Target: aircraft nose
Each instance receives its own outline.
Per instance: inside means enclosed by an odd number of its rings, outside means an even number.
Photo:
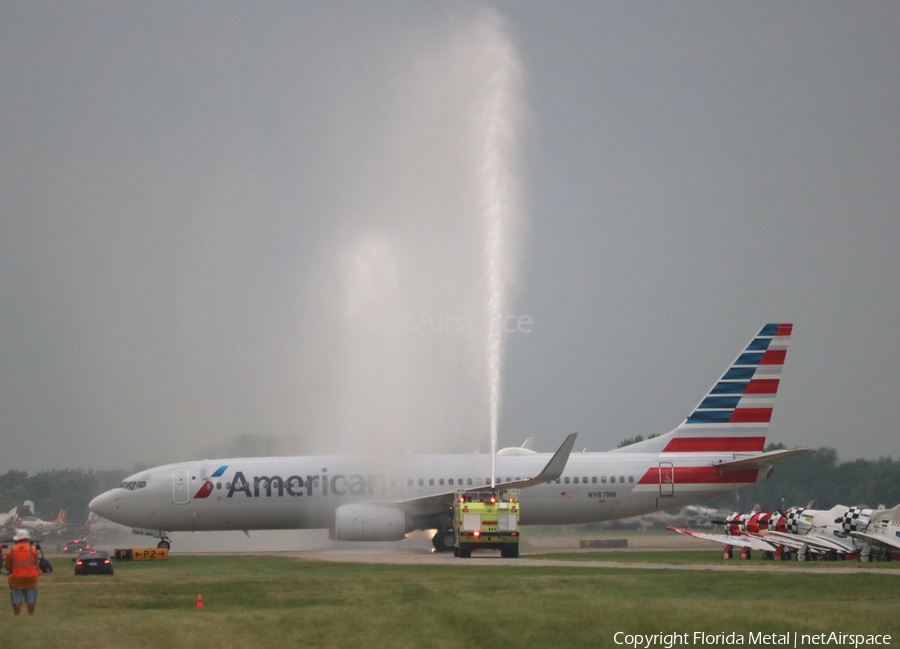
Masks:
[[[112,520],[116,508],[115,503],[116,499],[113,490],[103,493],[91,500],[89,504],[90,511],[97,515],[107,519]]]

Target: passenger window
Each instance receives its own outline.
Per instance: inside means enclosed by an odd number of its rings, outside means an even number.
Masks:
[[[473,484],[473,480],[470,478],[468,478],[467,481],[467,485],[471,485],[470,486]]]
[[[434,486],[435,483],[434,479],[429,479],[429,484],[430,486]]]
[[[604,484],[607,482],[607,478],[604,476],[602,476],[601,479],[601,483]]]
[[[591,481],[594,484],[598,483],[597,482],[597,478],[596,476],[592,476]]]
[[[424,480],[422,479],[418,479],[418,486],[424,486]]]
[[[635,482],[634,481],[634,477],[633,476],[629,476],[628,478],[628,482],[631,483]]]
[[[454,478],[453,480],[452,478],[448,480],[448,484],[452,486],[453,484],[454,486]]]
[[[440,479],[439,480],[439,485],[444,485],[444,479],[442,478]]]
[[[577,484],[579,483],[579,479],[576,475],[573,480],[574,483]]]
[[[570,479],[569,477],[565,477],[564,480],[565,484],[569,484],[570,483]]]
[[[624,475],[619,477],[619,482],[622,483],[626,482],[625,481]]]
[[[583,477],[583,483],[586,484],[588,483],[588,481],[587,477]]]

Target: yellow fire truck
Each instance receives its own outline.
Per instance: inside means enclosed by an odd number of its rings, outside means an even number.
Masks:
[[[461,558],[469,558],[474,549],[499,549],[503,558],[515,558],[519,557],[519,513],[518,490],[511,490],[509,494],[499,495],[493,491],[477,492],[457,492],[453,507],[454,555]]]

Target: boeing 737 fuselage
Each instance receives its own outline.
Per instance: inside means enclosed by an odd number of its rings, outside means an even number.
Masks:
[[[483,490],[491,485],[491,457],[479,454],[411,456],[383,461],[351,456],[237,458],[176,463],[139,472],[89,503],[92,512],[118,523],[153,532],[167,545],[166,531],[192,531],[299,529],[330,529],[334,538],[353,541],[399,540],[415,529],[437,529],[433,544],[440,550],[452,547],[450,511],[456,492]],[[571,434],[554,456],[523,449],[505,449],[497,455],[495,490],[521,489],[522,525],[569,524],[618,519],[707,500],[767,478],[774,464],[803,451],[762,452],[792,328],[791,324],[771,324],[764,327],[680,427],[667,434],[606,453],[570,453],[576,439]]]

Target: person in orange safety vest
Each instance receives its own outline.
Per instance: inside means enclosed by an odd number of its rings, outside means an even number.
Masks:
[[[8,580],[13,613],[19,616],[23,599],[27,605],[28,614],[33,616],[36,605],[39,569],[38,565],[39,561],[37,551],[30,543],[29,531],[20,529],[15,532],[14,539],[15,543],[5,557],[5,565],[10,574]]]

